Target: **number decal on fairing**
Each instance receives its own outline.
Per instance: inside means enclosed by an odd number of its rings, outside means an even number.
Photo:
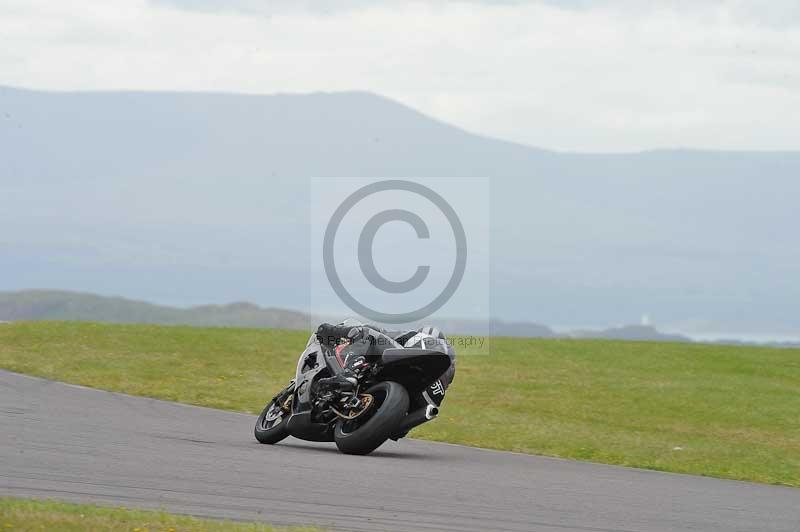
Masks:
[[[444,389],[440,380],[437,380],[436,382],[431,385],[431,393],[434,395],[444,395]]]

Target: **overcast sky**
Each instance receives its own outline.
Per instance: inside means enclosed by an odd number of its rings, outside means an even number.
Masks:
[[[648,2],[575,0],[470,2],[306,1],[277,3],[260,0],[111,0],[104,2],[84,0],[1,0],[0,5],[0,84],[45,89],[141,89],[250,92],[255,93],[367,90],[389,96],[437,118],[476,132],[551,149],[586,151],[627,151],[664,147],[739,149],[800,149],[800,4],[797,0]]]

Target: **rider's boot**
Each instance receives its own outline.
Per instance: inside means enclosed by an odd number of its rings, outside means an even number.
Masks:
[[[358,383],[358,382],[352,371],[344,369],[341,373],[329,378],[324,378],[319,380],[319,386],[323,389],[336,390],[344,392],[350,392],[354,391]]]

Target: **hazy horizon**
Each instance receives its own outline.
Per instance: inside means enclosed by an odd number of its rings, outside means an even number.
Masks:
[[[644,314],[638,321],[620,322],[605,322],[565,324],[542,323],[530,321],[509,319],[493,315],[490,320],[507,324],[527,324],[545,327],[555,333],[561,335],[573,335],[577,333],[598,332],[639,326],[651,327],[660,334],[680,335],[696,342],[714,343],[732,341],[756,344],[789,343],[800,343],[800,333],[790,334],[738,331],[694,331],[654,322],[650,316]],[[64,293],[80,296],[87,295],[108,298],[120,298],[136,303],[142,303],[184,310],[216,306],[256,305],[262,309],[274,308],[278,310],[308,314],[308,309],[272,307],[257,304],[249,300],[223,301],[201,304],[184,304],[165,301],[153,301],[110,293],[84,292],[34,287],[10,291],[0,291],[0,296],[28,292]],[[311,319],[307,325],[310,331],[321,321],[337,322],[348,318],[359,319],[365,322],[371,321],[358,316],[350,310],[321,312],[307,316]],[[429,322],[440,325],[450,323],[467,323],[471,320],[456,316],[441,316]],[[468,331],[457,331],[457,335],[468,334]]]

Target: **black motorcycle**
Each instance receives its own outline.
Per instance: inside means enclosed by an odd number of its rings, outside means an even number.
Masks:
[[[422,343],[426,348],[404,348],[398,341],[398,336],[348,320],[340,325],[359,332],[357,340],[366,346],[365,360],[369,361],[354,372],[357,383],[353,389],[332,389],[319,382],[341,373],[344,363],[336,349],[312,334],[298,362],[295,378],[265,406],[255,425],[255,437],[260,443],[274,444],[289,436],[310,441],[335,442],[340,451],[347,454],[367,455],[391,438],[396,439],[403,436],[411,429],[437,416],[439,410],[431,404],[421,404],[411,399],[417,397],[449,368],[451,360],[441,342]]]

